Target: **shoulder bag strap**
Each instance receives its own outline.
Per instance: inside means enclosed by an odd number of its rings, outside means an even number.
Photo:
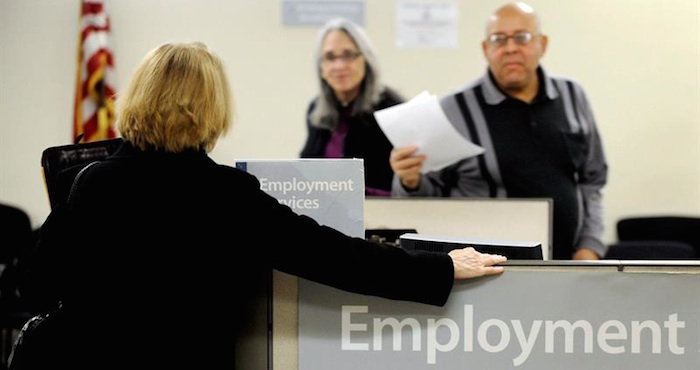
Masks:
[[[68,197],[67,202],[67,204],[71,204],[77,190],[81,176],[85,173],[88,168],[95,164],[99,163],[99,161],[94,161],[89,163],[84,167],[80,170],[73,181]]]

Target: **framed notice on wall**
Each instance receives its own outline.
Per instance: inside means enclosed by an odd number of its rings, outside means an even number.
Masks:
[[[350,20],[360,25],[365,25],[365,7],[364,0],[340,0],[336,1],[310,0],[282,0],[282,21],[284,26],[317,26],[321,25],[331,18],[342,17]]]
[[[398,1],[396,7],[396,23],[397,27],[396,38],[396,48],[433,48],[454,49],[458,47],[457,28],[458,10],[456,2],[452,1],[427,2],[411,1]]]

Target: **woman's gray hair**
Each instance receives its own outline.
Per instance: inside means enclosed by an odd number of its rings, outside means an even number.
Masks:
[[[322,50],[325,37],[330,31],[337,30],[344,31],[354,42],[364,57],[366,65],[366,74],[361,86],[359,96],[355,99],[352,109],[353,114],[368,112],[373,112],[373,107],[380,99],[380,95],[384,88],[381,82],[379,64],[372,43],[363,28],[349,20],[342,18],[335,18],[330,20],[319,30],[314,51],[314,63],[320,88],[317,101],[313,109],[310,113],[310,121],[313,126],[334,129],[338,123],[338,112],[335,107],[336,99],[333,90],[323,78],[321,74]]]

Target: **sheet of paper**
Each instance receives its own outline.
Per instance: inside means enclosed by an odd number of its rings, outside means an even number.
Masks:
[[[439,170],[460,160],[480,154],[484,152],[483,148],[465,139],[454,127],[449,121],[441,107],[436,96],[424,91],[407,102],[374,112],[374,115],[380,127],[395,148],[414,145],[418,147],[417,155],[426,154],[426,159],[422,169],[423,173]]]

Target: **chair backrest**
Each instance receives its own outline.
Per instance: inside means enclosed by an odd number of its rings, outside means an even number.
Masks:
[[[4,265],[12,263],[17,255],[21,252],[22,247],[30,243],[33,232],[29,216],[25,211],[17,207],[5,204],[0,204],[0,264]]]
[[[632,240],[630,241],[620,241],[610,245],[604,259],[633,260],[680,260],[697,259],[696,251],[690,244],[676,241],[650,240]]]
[[[679,240],[678,238],[684,239],[683,241],[690,243],[700,241],[700,216],[696,217],[688,216],[649,216],[647,217],[630,217],[620,219],[617,224],[617,232],[619,240]]]
[[[66,200],[72,183],[72,180],[83,167],[92,162],[97,160],[101,160],[114,153],[124,140],[120,138],[106,140],[51,147],[44,150],[42,154],[41,161],[46,188],[52,210],[61,201]]]
[[[676,241],[689,244],[695,248],[696,254],[700,256],[700,217],[684,216],[648,216],[644,217],[631,217],[620,219],[617,223],[617,235],[619,241],[630,241],[634,240],[639,241],[648,240],[665,241]]]
[[[28,214],[24,210],[10,205],[0,204],[0,263],[1,267],[0,272],[0,325],[7,335],[7,328],[18,329],[23,323],[23,318],[28,318],[29,314],[25,312],[21,298],[18,291],[19,282],[22,271],[20,266],[21,260],[29,252],[36,240],[37,235],[32,227]],[[12,341],[6,334],[2,337],[5,359],[7,354],[7,346]]]

